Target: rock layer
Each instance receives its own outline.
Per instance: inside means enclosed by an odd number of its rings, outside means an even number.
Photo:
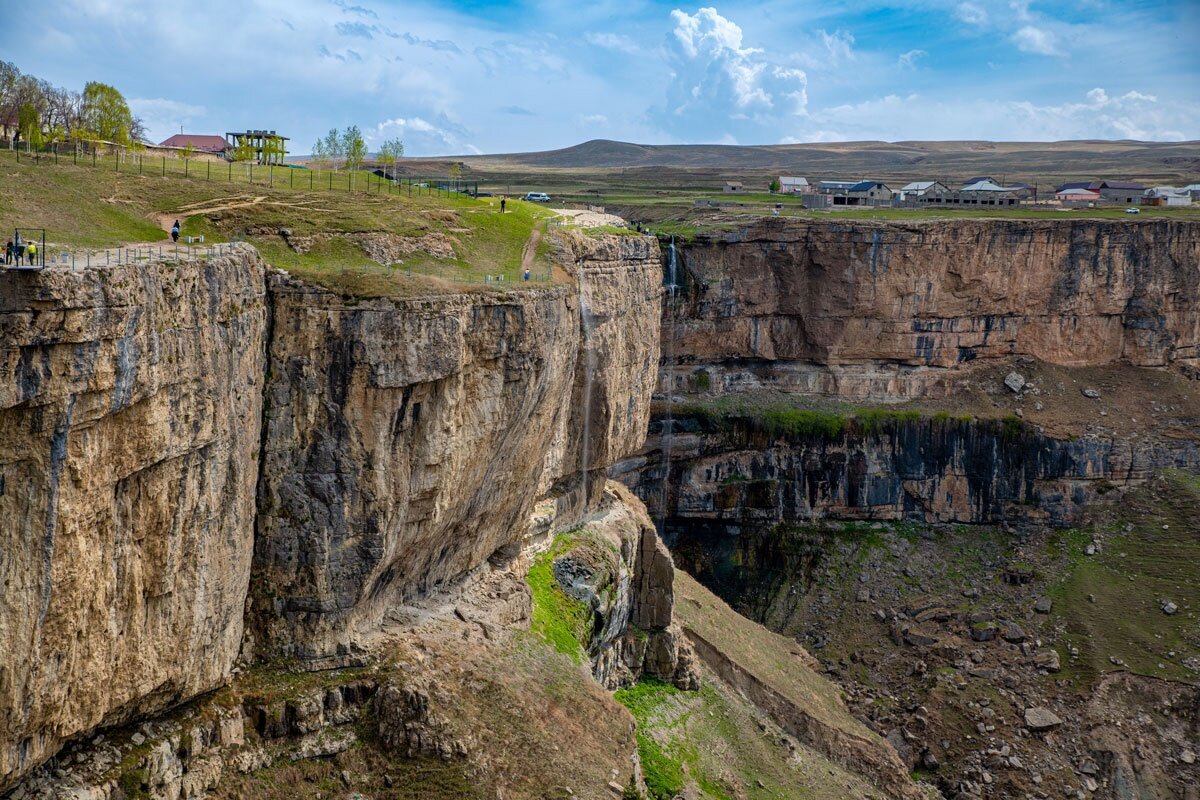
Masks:
[[[209,261],[115,267],[77,272],[4,273],[0,302],[0,524],[0,767],[0,787],[32,768],[75,733],[158,710],[223,683],[238,656],[250,570],[263,366],[264,268],[253,249]]]
[[[663,330],[677,387],[698,367],[705,366],[717,390],[759,386],[890,401],[950,390],[946,378],[956,365],[975,360],[1026,355],[1055,365],[1080,366],[1121,362],[1144,366],[1200,367],[1200,222],[1159,220],[1140,222],[1091,220],[1037,221],[971,220],[892,223],[850,222],[804,222],[768,218],[738,233],[704,236],[681,248],[684,286]]]
[[[1120,440],[1089,436],[1071,440],[1056,440],[1014,420],[915,418],[900,415],[872,430],[852,419],[842,431],[790,436],[756,432],[750,420],[731,420],[717,427],[688,417],[672,419],[672,434],[663,434],[667,419],[656,419],[642,457],[621,465],[622,478],[646,503],[652,516],[678,522],[767,525],[824,518],[922,521],[933,523],[1034,522],[1059,526],[1069,524],[1085,505],[1110,489],[1138,484],[1160,470],[1174,467],[1200,472],[1200,443],[1193,441]],[[670,476],[664,481],[666,442],[671,450]]]
[[[453,295],[429,299],[350,301],[279,275],[270,278],[273,318],[256,551],[255,614],[263,651],[320,660],[344,653],[358,630],[377,624],[389,604],[423,593],[470,570],[496,551],[519,540],[535,501],[555,487],[578,489],[581,470],[596,471],[638,447],[647,423],[658,344],[658,249],[649,237],[579,237],[569,240],[567,252],[579,275],[587,314],[581,316],[579,296],[566,287],[504,294]],[[594,481],[588,490],[597,497],[603,481]]]

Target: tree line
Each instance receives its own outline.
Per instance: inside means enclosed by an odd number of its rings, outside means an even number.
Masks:
[[[348,170],[357,170],[361,167],[368,154],[365,140],[358,126],[349,126],[340,132],[335,128],[331,130],[314,144],[312,150],[312,160],[319,166],[325,167],[335,162],[342,161]],[[394,165],[404,154],[404,143],[399,139],[389,139],[382,143],[376,157],[376,161],[386,167]]]
[[[81,92],[54,86],[47,81],[22,73],[12,62],[0,61],[0,123],[7,128],[7,136],[11,144],[26,142],[35,147],[65,142],[103,141],[126,147],[139,147],[146,133],[141,120],[133,115],[123,95],[113,86],[99,82],[88,82]]]

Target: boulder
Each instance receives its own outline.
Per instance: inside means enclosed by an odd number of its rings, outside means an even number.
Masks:
[[[1045,614],[1049,614],[1053,607],[1053,603],[1051,599],[1045,596],[1038,598],[1034,606],[1034,610],[1038,613]]]
[[[1018,393],[1025,387],[1026,383],[1025,378],[1019,373],[1014,371],[1009,373],[1004,380],[1005,386],[1013,392]]]
[[[1030,707],[1025,710],[1024,716],[1024,720],[1026,727],[1033,731],[1046,731],[1058,727],[1063,721],[1055,714],[1050,710],[1044,707]]]

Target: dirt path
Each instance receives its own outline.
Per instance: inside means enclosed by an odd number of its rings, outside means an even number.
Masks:
[[[542,227],[545,223],[536,223],[533,228],[530,235],[525,244],[522,252],[521,265],[522,273],[526,270],[532,271],[534,267],[538,248],[542,235]]]
[[[226,202],[220,205],[199,207],[204,204],[194,204],[182,207],[177,212],[157,212],[154,217],[162,229],[169,233],[174,222],[178,219],[181,223],[189,216],[211,213],[259,204],[266,200],[266,196],[255,196],[241,202]],[[239,198],[230,198],[234,200]]]

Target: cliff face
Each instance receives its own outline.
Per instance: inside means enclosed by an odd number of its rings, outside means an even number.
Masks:
[[[662,433],[667,420],[655,420],[642,461],[628,461],[625,478],[656,518],[665,515],[672,525],[702,523],[763,526],[824,518],[898,520],[945,523],[1035,522],[1059,526],[1068,524],[1085,505],[1110,488],[1137,484],[1165,467],[1200,471],[1200,443],[1184,441],[1166,443],[1143,438],[1125,441],[1096,437],[1060,441],[1038,433],[1032,426],[997,420],[909,419],[902,417],[867,431],[853,421],[841,432],[786,436],[756,432],[742,420],[718,429],[687,417],[671,421],[673,435]],[[664,485],[663,439],[669,439],[671,454],[670,474]]]
[[[276,275],[270,280],[273,313],[256,552],[254,607],[263,652],[318,659],[343,655],[356,632],[379,621],[389,605],[454,579],[521,537],[534,502],[552,489],[580,508],[583,469],[596,472],[637,447],[648,420],[653,368],[658,358],[659,252],[649,238],[593,240],[580,237],[569,245],[588,311],[582,327],[578,294],[566,288],[496,295],[462,295],[407,301],[379,300],[355,303]],[[603,481],[592,481],[587,491],[599,498]]]
[[[1122,362],[1145,366],[1200,367],[1200,223],[1180,221],[1030,221],[972,220],[910,223],[802,222],[768,219],[738,233],[701,238],[682,248],[681,294],[663,329],[678,385],[699,366],[707,367],[717,389],[761,386],[888,400],[948,391],[948,369],[975,360],[1025,355],[1054,364],[1077,366]]]
[[[0,304],[0,498],[0,787],[37,764],[76,732],[150,713],[220,684],[228,677],[241,644],[245,598],[250,574],[263,367],[264,267],[248,247],[227,258],[173,265],[139,265],[81,272],[55,270],[6,276]]]
[[[581,468],[601,477],[607,464],[637,448],[648,423],[660,318],[660,253],[650,237],[592,239],[565,234],[567,265],[582,277],[587,325],[581,325],[579,293],[573,288],[353,302],[268,271],[250,247],[228,258],[168,265],[152,264],[79,272],[4,273],[0,305],[0,629],[0,786],[8,786],[77,734],[159,711],[226,682],[245,640],[244,616],[251,611],[250,655],[299,655],[318,667],[338,660],[361,628],[378,621],[388,606],[465,574],[523,535],[533,502],[550,494],[570,516],[586,509]],[[586,484],[595,499],[603,492],[603,480]]]

